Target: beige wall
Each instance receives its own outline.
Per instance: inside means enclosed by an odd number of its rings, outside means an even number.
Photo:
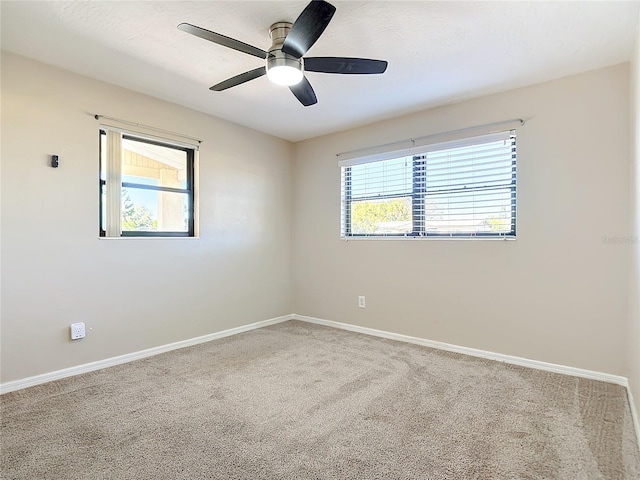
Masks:
[[[2,223],[1,382],[5,382],[198,336],[292,312],[524,357],[629,376],[640,400],[640,347],[637,341],[640,325],[637,283],[626,284],[633,247],[627,243],[602,241],[632,235],[629,179],[640,161],[638,71],[640,53],[636,50],[634,89],[629,82],[629,65],[621,65],[501,94],[428,111],[308,141],[295,145],[212,117],[9,54],[2,55]],[[516,117],[528,118],[527,125],[519,129],[518,241],[339,241],[339,174],[336,152]],[[92,113],[102,113],[204,138],[200,156],[200,239],[98,240],[97,125]],[[629,156],[629,91],[635,92],[635,155]],[[68,324],[83,320],[89,329],[87,338],[79,342],[68,341]],[[60,169],[48,168],[48,155],[60,154]],[[357,295],[367,295],[367,309],[357,308]],[[634,185],[640,185],[640,169],[636,168]],[[632,273],[640,271],[637,255]]]
[[[622,375],[627,373],[628,267],[631,253],[628,245],[604,242],[602,238],[630,235],[629,67],[628,63],[522,89],[431,110],[297,144],[294,166],[294,247],[293,264],[294,312],[301,314],[539,360]],[[335,153],[343,151],[523,116],[528,123],[518,131],[518,241],[420,240],[411,241],[357,240],[345,242],[339,239],[340,179]],[[367,309],[357,308],[357,295],[366,295]]]
[[[629,365],[629,370],[628,374],[637,411],[640,415],[640,17],[639,15],[638,30],[632,64],[631,84],[632,96],[631,108],[632,142],[632,175],[630,176],[632,184],[632,216],[635,229],[633,237],[635,241],[631,243],[633,250],[633,259],[631,263],[631,275],[629,287],[630,310],[629,351],[628,361]]]
[[[290,279],[291,181],[292,144],[203,114],[9,54],[2,53],[2,232],[1,381],[5,382],[182,340],[290,313],[292,308]],[[91,115],[95,112],[187,134],[204,139],[200,153],[200,239],[98,240],[98,123]],[[68,341],[68,324],[83,320],[89,329],[86,339],[76,342]],[[51,153],[61,156],[58,170],[47,166]]]

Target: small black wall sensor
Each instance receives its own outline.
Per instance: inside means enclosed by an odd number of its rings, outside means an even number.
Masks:
[[[52,155],[51,158],[51,167],[56,168],[59,166],[59,162],[58,155]]]

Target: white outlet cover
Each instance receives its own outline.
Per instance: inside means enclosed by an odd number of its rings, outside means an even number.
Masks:
[[[85,332],[85,324],[82,322],[77,322],[79,323],[74,323],[70,325],[70,331],[71,339],[74,340],[84,338],[86,333]]]

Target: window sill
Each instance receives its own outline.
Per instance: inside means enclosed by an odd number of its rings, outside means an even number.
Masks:
[[[113,237],[105,237],[99,236],[98,239],[101,240],[136,240],[197,240],[201,237],[197,236],[190,237],[180,236],[135,236]]]
[[[486,237],[482,236],[470,237],[454,237],[442,236],[438,237],[430,236],[370,236],[359,236],[355,237],[341,237],[340,240],[345,242],[356,241],[434,241],[516,241],[518,237]]]

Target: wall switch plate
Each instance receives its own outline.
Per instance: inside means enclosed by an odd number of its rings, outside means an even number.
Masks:
[[[365,296],[359,296],[358,299],[358,306],[361,308],[365,308]]]
[[[80,339],[85,337],[85,324],[82,322],[77,322],[79,323],[74,323],[70,325],[70,331],[71,339],[73,340]]]

